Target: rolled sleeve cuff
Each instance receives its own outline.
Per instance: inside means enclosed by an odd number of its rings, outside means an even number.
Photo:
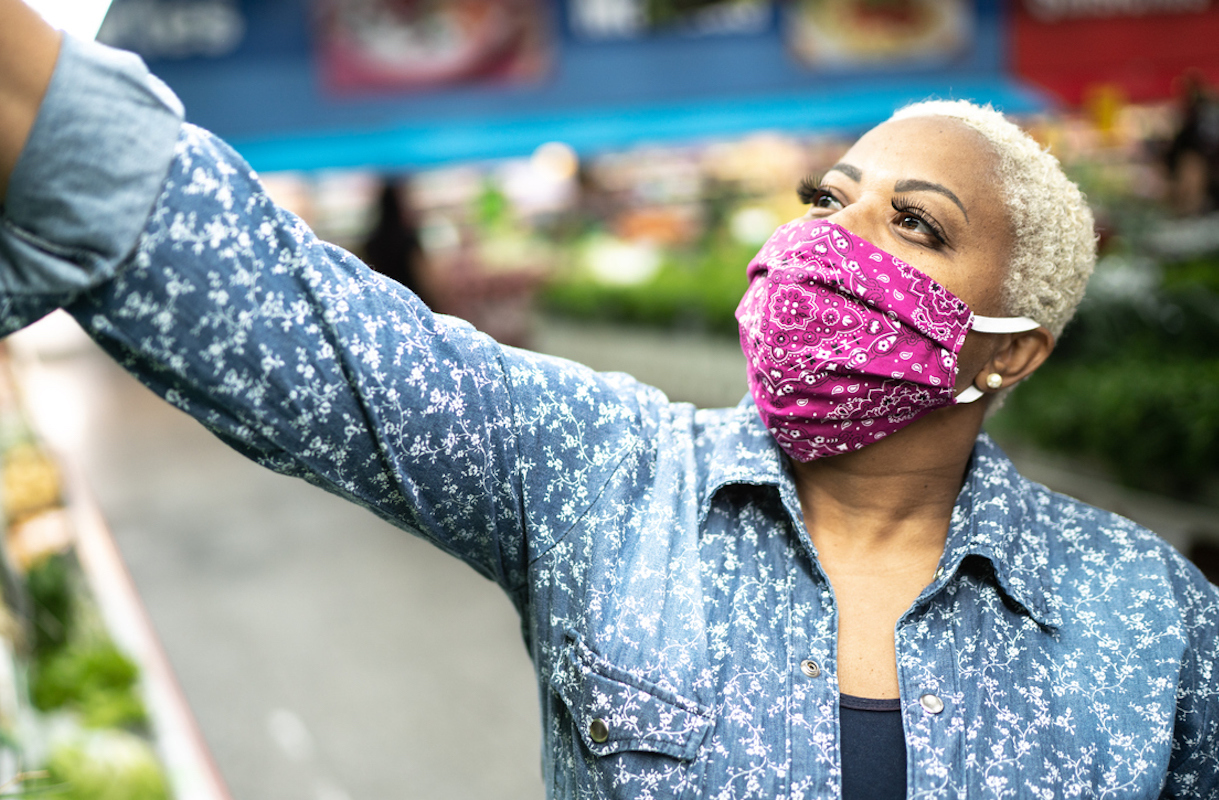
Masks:
[[[183,114],[181,103],[163,83],[150,74],[138,56],[65,35],[56,68],[28,140],[13,171],[0,220],[0,335],[5,335],[33,321],[110,278],[134,248],[159,195],[173,157]]]

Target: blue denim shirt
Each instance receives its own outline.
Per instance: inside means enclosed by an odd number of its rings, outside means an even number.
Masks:
[[[112,354],[155,390],[245,455],[351,499],[454,554],[503,587],[518,609],[541,689],[545,785],[553,798],[831,798],[840,795],[836,600],[804,527],[789,467],[747,401],[735,409],[695,410],[621,374],[598,374],[575,364],[498,345],[463,322],[433,314],[406,290],[377,276],[271,203],[242,159],[207,132],[181,123],[178,103],[132,58],[69,39],[30,142],[13,175],[0,230],[0,332],[9,332],[62,305]],[[936,576],[897,624],[895,632],[910,798],[1219,797],[1219,591],[1156,536],[1126,520],[1031,484],[984,435],[976,446]]]

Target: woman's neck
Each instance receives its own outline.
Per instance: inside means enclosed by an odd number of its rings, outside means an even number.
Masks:
[[[819,563],[834,590],[838,619],[837,673],[841,692],[869,698],[891,698],[900,696],[894,630],[898,621],[932,580],[945,544],[954,503],[959,492],[982,417],[981,410],[950,407],[933,412],[886,439],[857,452],[792,465],[806,526],[818,554]]]
[[[907,558],[914,553],[934,550],[936,560],[943,547],[954,503],[959,492],[981,421],[980,410],[951,407],[935,411],[882,441],[855,452],[804,463],[793,462],[794,476],[806,526],[822,558],[882,560]]]

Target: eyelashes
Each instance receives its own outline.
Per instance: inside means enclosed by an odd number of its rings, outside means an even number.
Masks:
[[[903,217],[913,218],[926,227],[931,235],[939,244],[947,244],[947,237],[943,228],[923,205],[916,200],[904,196],[894,197],[891,203],[893,210],[899,214],[899,225]]]
[[[798,184],[796,192],[800,202],[806,205],[810,205],[819,197],[826,192],[821,187],[824,174],[817,174],[803,177]]]
[[[936,248],[948,245],[948,238],[944,229],[927,208],[916,199],[902,194],[891,199],[891,204],[896,217],[892,222],[910,234],[915,234],[922,238],[925,244]],[[828,198],[840,208],[844,205],[831,191],[822,185],[824,175],[807,175],[797,183],[796,194],[802,204],[818,207],[829,210],[831,206],[817,206],[819,201]]]

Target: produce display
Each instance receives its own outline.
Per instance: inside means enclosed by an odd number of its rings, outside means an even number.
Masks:
[[[170,785],[156,751],[142,692],[140,667],[112,639],[78,557],[73,519],[60,467],[28,425],[7,351],[0,349],[0,504],[4,517],[4,542],[0,551],[2,595],[0,606],[0,797],[52,797],[69,800],[167,800],[171,795]]]

